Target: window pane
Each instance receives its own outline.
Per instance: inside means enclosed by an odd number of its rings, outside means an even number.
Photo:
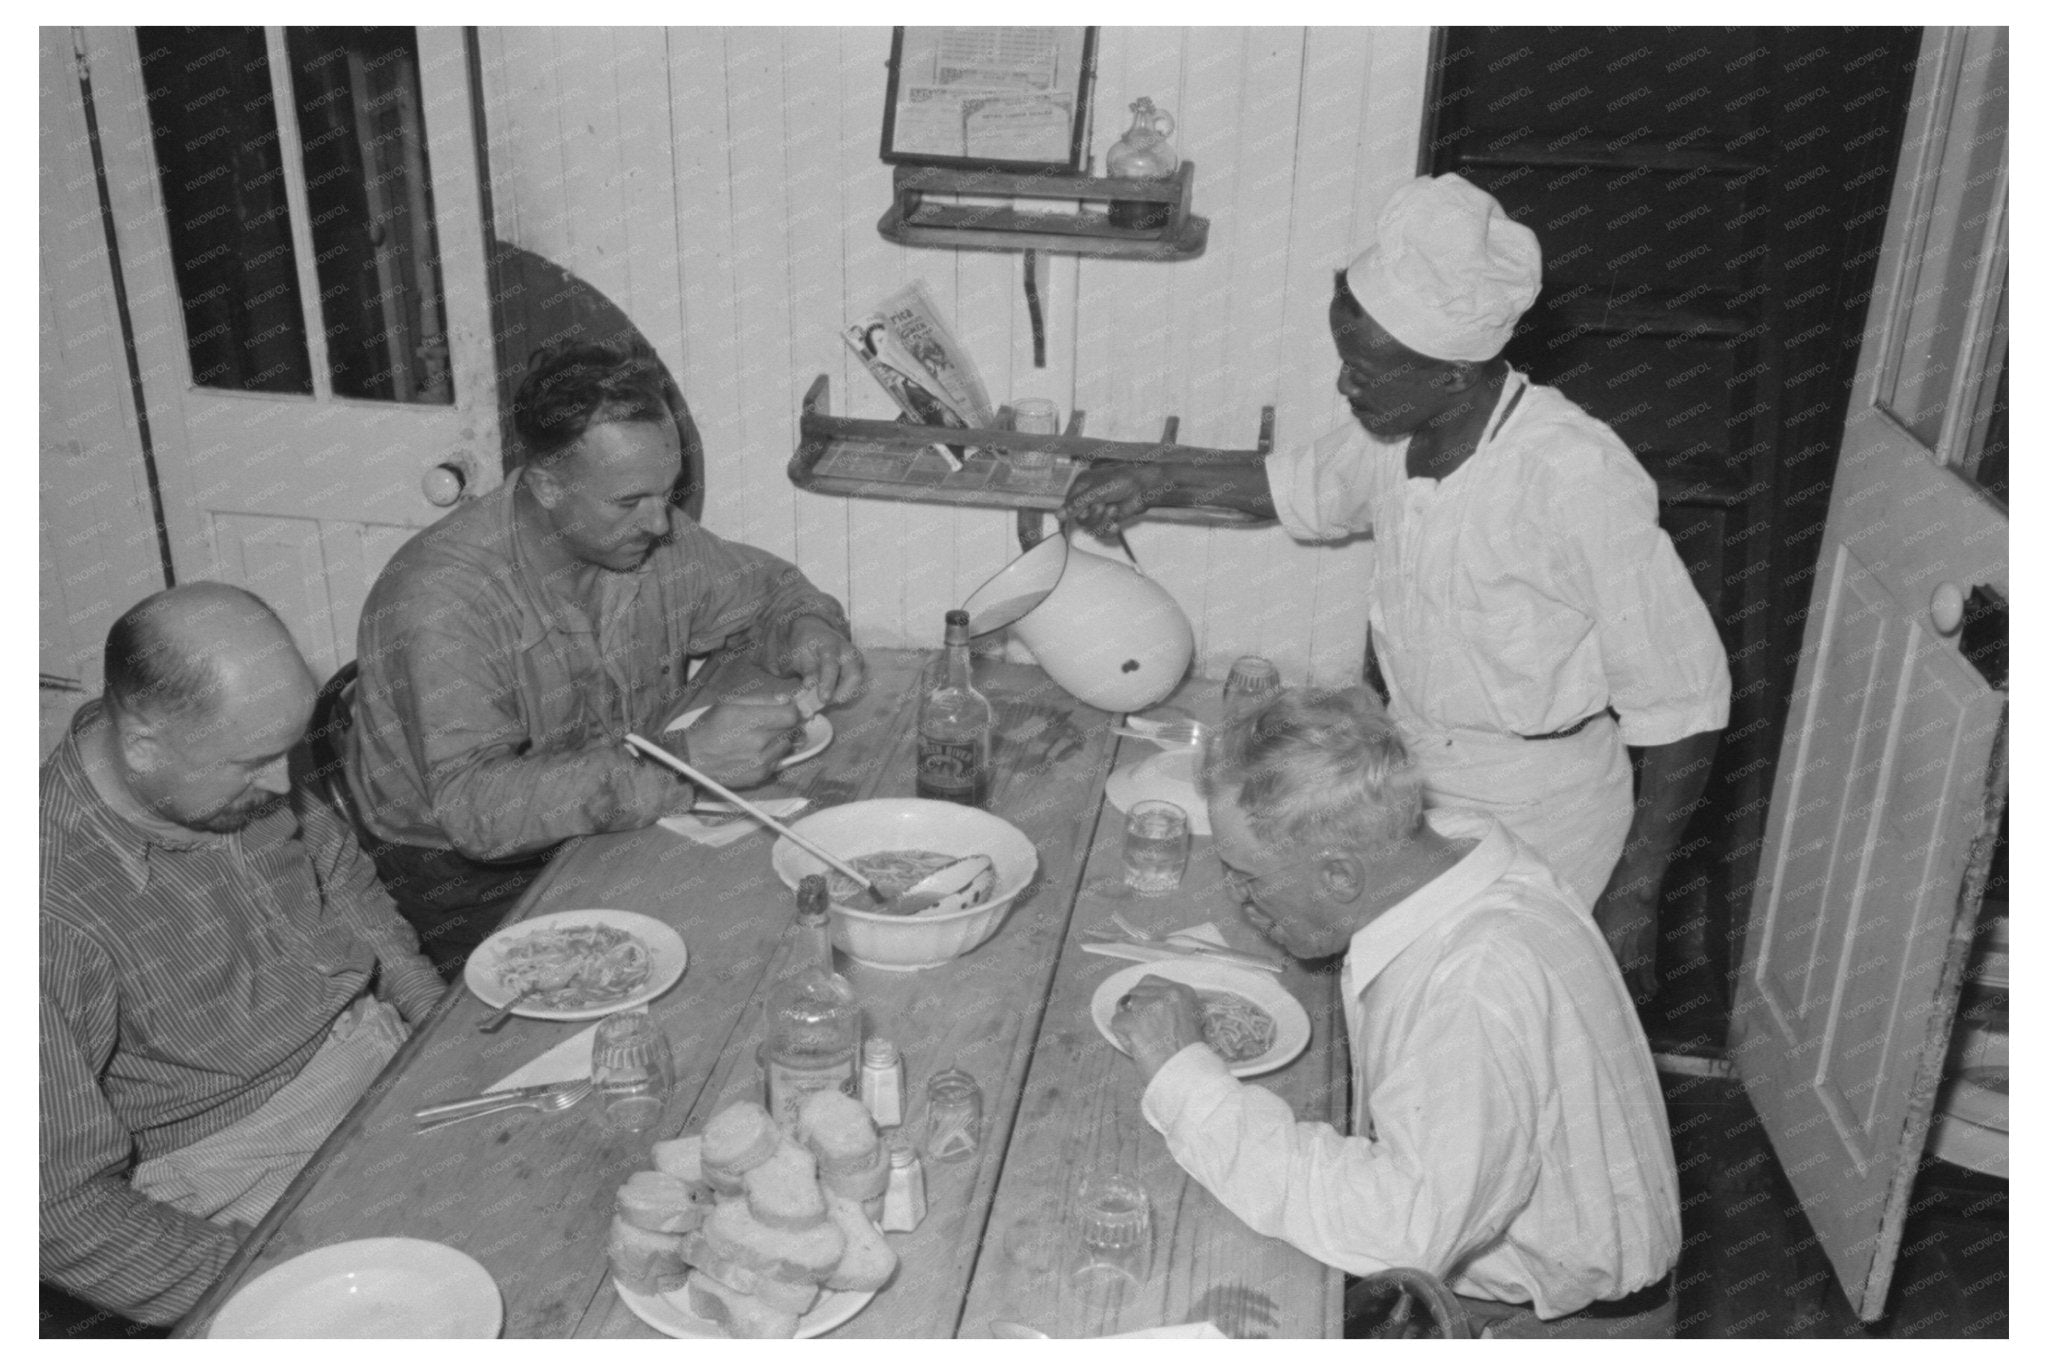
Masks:
[[[182,301],[194,384],[205,387],[278,393],[311,394],[311,375],[264,38],[261,28],[142,28],[137,29],[148,107],[171,243],[173,271]]]
[[[416,37],[414,29],[317,27],[286,30],[306,176],[308,206],[332,388],[338,395],[403,402],[452,403],[439,265],[421,105]]]
[[[1911,286],[1900,300],[1906,310],[1889,359],[1885,406],[1930,450],[1936,450],[1952,402],[1972,402],[1974,391],[1957,372],[1969,334],[1968,315],[1976,295],[1975,284],[1985,253],[1998,249],[2002,204],[2007,123],[2007,52],[2002,36],[1982,47],[1975,43],[1964,52],[1953,115],[1932,168],[1936,180],[1918,209],[1926,219],[1913,225],[1920,238],[1917,269],[1905,275]]]

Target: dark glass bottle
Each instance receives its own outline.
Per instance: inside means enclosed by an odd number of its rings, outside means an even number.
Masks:
[[[945,656],[936,684],[925,695],[918,709],[917,796],[983,807],[989,796],[993,707],[972,684],[967,612],[953,609],[945,615]]]

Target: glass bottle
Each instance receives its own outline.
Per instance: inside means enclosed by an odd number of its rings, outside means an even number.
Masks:
[[[769,1034],[759,1051],[768,1111],[787,1132],[794,1132],[799,1108],[809,1094],[832,1087],[858,1099],[862,1015],[852,986],[833,966],[827,885],[823,876],[805,876],[798,887],[793,970],[776,985],[768,1003]]]
[[[915,794],[921,797],[984,807],[989,794],[993,708],[987,699],[972,686],[967,612],[955,609],[945,614],[945,655],[939,679],[921,701],[918,714],[918,746]]]
[[[1135,117],[1130,129],[1106,152],[1105,165],[1111,178],[1161,179],[1173,176],[1180,158],[1167,140],[1176,127],[1171,116],[1155,107],[1149,97],[1140,97],[1130,107]],[[1161,202],[1127,200],[1110,202],[1108,215],[1113,226],[1138,229],[1157,229],[1165,226],[1171,217],[1172,205]]]

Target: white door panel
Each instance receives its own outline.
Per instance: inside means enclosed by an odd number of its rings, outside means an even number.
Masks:
[[[1787,1176],[1851,1300],[1866,1320],[1882,1313],[1915,1172],[1924,1147],[1991,848],[2005,799],[2006,693],[1964,655],[1959,627],[1964,601],[1980,588],[2002,608],[2010,596],[2006,509],[1972,482],[1986,401],[2005,359],[2004,30],[1929,30],[1925,42],[1820,557],[1734,1005],[1735,1062]]]
[[[300,307],[294,320],[303,328],[309,392],[270,392],[195,380],[185,299],[181,296],[136,29],[89,29],[86,43],[109,172],[109,191],[129,294],[174,567],[180,581],[217,577],[246,586],[272,602],[322,675],[353,655],[357,614],[370,579],[405,535],[443,515],[421,492],[421,476],[444,462],[460,467],[470,496],[497,484],[501,476],[496,387],[474,134],[461,32],[453,28],[417,29],[418,102],[404,83],[373,106],[389,113],[395,98],[409,124],[396,154],[388,131],[379,144],[413,170],[414,180],[362,184],[367,202],[384,216],[369,235],[376,298],[389,289],[404,248],[431,242],[438,257],[439,298],[422,289],[417,335],[385,334],[382,355],[397,369],[413,358],[434,378],[415,387],[419,400],[384,401],[338,392],[328,348],[338,309],[350,303],[323,276],[312,195],[321,188],[307,177],[284,29],[266,30],[277,144]],[[395,220],[428,225],[397,243],[387,225]],[[364,140],[378,136],[364,104],[352,125]]]

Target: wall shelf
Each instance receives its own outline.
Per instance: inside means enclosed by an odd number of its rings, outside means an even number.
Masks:
[[[1021,434],[1001,427],[960,429],[830,415],[828,377],[820,374],[803,397],[798,445],[787,467],[794,486],[822,494],[1040,512],[1057,510],[1084,465],[1098,461],[1201,463],[1263,459],[1273,448],[1274,409],[1263,407],[1256,447],[1236,450],[1181,445],[1177,441],[1178,417],[1167,417],[1160,442],[1106,440],[1081,435],[1086,413],[1074,411],[1064,432],[1054,435]],[[1149,515],[1159,519],[1216,523],[1248,520],[1232,512],[1161,508]],[[955,471],[934,447],[972,448],[961,469]],[[1017,455],[1043,452],[1053,457],[1044,466],[1019,462]]]
[[[944,167],[896,166],[894,173],[894,201],[876,225],[883,238],[902,245],[1008,251],[1037,250],[1098,257],[1166,261],[1196,258],[1205,251],[1209,221],[1190,212],[1194,164],[1184,160],[1171,179],[1135,179],[962,170]],[[1033,199],[1073,202],[1136,201],[1168,205],[1168,217],[1160,228],[1120,227],[1103,212],[1032,211],[1013,202]],[[1012,200],[1008,205],[941,203],[926,199],[928,193]]]

